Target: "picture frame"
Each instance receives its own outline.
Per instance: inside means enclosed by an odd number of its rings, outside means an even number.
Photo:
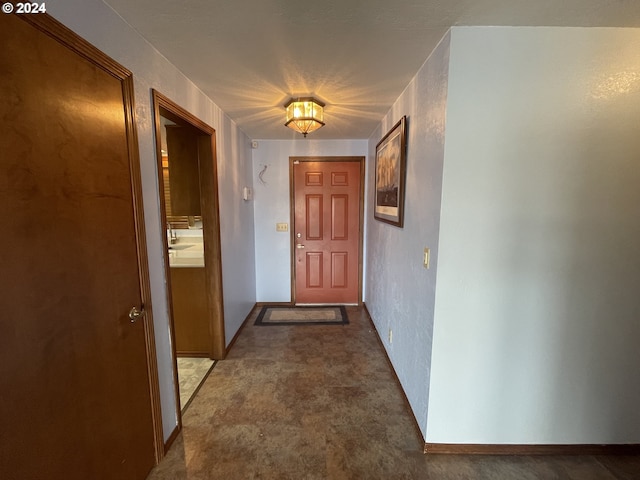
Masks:
[[[406,116],[403,116],[376,145],[375,168],[374,213],[374,219],[403,228],[404,218],[405,187],[406,171]]]

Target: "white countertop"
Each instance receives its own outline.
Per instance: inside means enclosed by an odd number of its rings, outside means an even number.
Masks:
[[[175,267],[179,268],[192,267],[200,268],[204,267],[204,254],[202,238],[180,237],[177,242],[177,243],[169,245],[169,264],[171,268]]]

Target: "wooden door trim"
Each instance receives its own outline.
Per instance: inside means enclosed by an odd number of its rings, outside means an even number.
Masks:
[[[48,35],[58,42],[122,82],[123,100],[132,193],[141,300],[145,311],[144,332],[153,426],[155,459],[157,464],[164,456],[164,446],[156,351],[150,281],[148,267],[148,257],[142,195],[142,187],[139,150],[135,116],[135,105],[133,75],[130,71],[71,30],[47,14],[38,15],[16,15],[40,31]]]
[[[33,26],[37,29],[53,38],[90,62],[119,80],[123,80],[129,77],[132,77],[132,73],[127,69],[100,50],[48,14],[26,15],[13,13],[15,15]]]
[[[162,172],[161,133],[160,112],[161,108],[179,121],[188,123],[199,131],[198,142],[199,151],[203,152],[206,157],[199,160],[199,168],[204,245],[205,264],[208,304],[211,314],[210,324],[212,333],[211,356],[216,360],[224,359],[226,355],[223,298],[219,202],[215,129],[199,119],[170,99],[156,90],[152,88],[153,108],[154,112],[157,167],[161,218],[166,218],[166,207]],[[176,350],[171,293],[170,269],[167,236],[162,234],[164,267],[165,267],[167,288],[166,295],[169,312],[169,321],[174,363],[174,378],[178,423],[176,432],[182,429],[182,419],[180,408]],[[214,208],[205,207],[204,199],[215,201]],[[165,450],[171,445],[168,441]]]
[[[138,253],[142,302],[145,307],[145,341],[152,406],[152,413],[154,426],[156,461],[158,462],[165,456],[162,422],[157,356],[155,341],[153,311],[151,297],[150,277],[148,268],[149,264],[143,206],[142,185],[137,132],[135,125],[135,107],[133,79],[132,75],[123,81],[123,93],[125,100],[125,119],[129,148],[129,152],[133,152],[130,159],[130,163],[134,203],[136,238]]]
[[[365,156],[310,156],[301,157],[292,155],[289,159],[290,201],[290,247],[291,269],[291,304],[295,305],[296,301],[296,254],[294,246],[295,242],[295,202],[294,179],[294,165],[298,162],[360,162],[360,179],[359,188],[360,192],[359,205],[359,226],[360,232],[359,236],[358,283],[358,304],[360,307],[363,303],[363,262],[364,232],[364,191],[365,169]]]

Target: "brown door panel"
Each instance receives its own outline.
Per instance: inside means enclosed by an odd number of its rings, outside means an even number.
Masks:
[[[1,262],[0,337],[0,425],[0,476],[9,479],[77,479],[98,478],[143,479],[155,462],[153,425],[143,319],[133,324],[128,315],[131,308],[142,306],[140,273],[122,81],[14,15],[0,17],[0,88],[6,101],[0,102],[0,213],[4,226],[0,241]]]

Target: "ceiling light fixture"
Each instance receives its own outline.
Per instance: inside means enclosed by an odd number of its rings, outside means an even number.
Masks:
[[[308,133],[312,132],[324,126],[323,117],[324,104],[311,97],[300,97],[302,98],[292,99],[285,105],[286,113],[286,126],[302,134],[305,138]]]

